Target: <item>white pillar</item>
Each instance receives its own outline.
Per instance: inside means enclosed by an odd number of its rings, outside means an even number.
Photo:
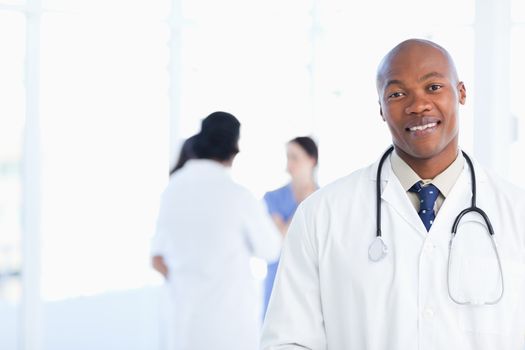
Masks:
[[[510,109],[510,31],[511,23],[510,0],[476,0],[475,37],[475,85],[474,108],[474,150],[476,158],[485,166],[504,176],[508,175],[510,146],[513,141],[514,134],[512,129],[514,125]]]
[[[178,155],[178,140],[180,137],[179,123],[181,110],[180,106],[181,102],[181,80],[182,70],[181,66],[182,34],[183,21],[182,8],[182,0],[171,0],[172,7],[169,21],[171,34],[169,43],[170,51],[170,61],[169,65],[170,79],[170,89],[169,93],[170,99],[170,131],[169,135],[170,139],[170,157],[169,162],[172,163]]]
[[[23,192],[22,217],[22,288],[20,350],[40,350],[42,346],[41,338],[42,318],[41,290],[40,285],[41,262],[40,255],[41,244],[40,229],[40,217],[41,191],[40,182],[41,178],[40,157],[39,99],[40,22],[41,10],[40,0],[28,0],[27,4],[25,80],[26,96],[26,121],[25,126],[22,180]]]

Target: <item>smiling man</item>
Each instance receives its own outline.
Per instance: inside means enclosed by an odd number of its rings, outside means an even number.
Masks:
[[[429,41],[410,40],[402,43],[395,48],[383,59],[378,70],[377,83],[381,115],[389,126],[397,154],[421,177],[431,179],[445,170],[458,156],[458,116],[459,104],[465,104],[466,92],[464,83],[459,81],[455,67],[451,57],[443,48]]]
[[[318,191],[301,204],[294,217],[287,236],[263,331],[262,346],[263,350],[388,350],[444,349],[479,350],[498,349],[525,350],[525,192],[505,182],[483,169],[459,149],[459,109],[466,101],[466,87],[459,79],[452,59],[445,49],[431,41],[411,39],[403,42],[390,51],[380,63],[377,74],[380,114],[391,132],[393,144],[376,163],[355,172]]]

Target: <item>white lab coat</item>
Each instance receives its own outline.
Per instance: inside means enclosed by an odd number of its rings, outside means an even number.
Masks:
[[[251,272],[249,260],[252,255],[271,261],[280,255],[281,237],[266,212],[263,203],[259,201],[247,190],[233,182],[227,169],[217,162],[209,160],[191,160],[177,173],[172,177],[162,197],[156,235],[153,241],[153,255],[163,255],[169,270],[168,285],[171,302],[169,350],[258,350],[260,335],[260,309],[261,299]]]
[[[495,306],[460,306],[450,300],[447,290],[447,270],[448,248],[453,220],[471,201],[470,172],[467,164],[441,209],[428,233],[393,171],[389,159],[384,164],[382,175],[382,233],[389,251],[385,259],[372,263],[368,257],[368,249],[376,234],[376,174],[378,163],[356,172],[318,191],[300,206],[289,229],[263,330],[262,350],[310,349],[315,350],[445,350],[524,350],[525,344],[525,192],[498,179],[476,165],[478,206],[484,210],[491,219],[502,262],[505,287],[503,299]],[[465,262],[467,277],[478,277],[487,271],[483,256]],[[480,219],[468,216],[469,225]]]

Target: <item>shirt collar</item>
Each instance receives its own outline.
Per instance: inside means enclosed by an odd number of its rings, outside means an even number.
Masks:
[[[393,172],[399,180],[404,190],[408,191],[416,182],[421,181],[425,184],[431,183],[436,186],[444,197],[447,197],[462,171],[464,167],[465,160],[461,155],[461,151],[458,151],[458,155],[452,164],[441,173],[437,175],[434,179],[421,179],[418,174],[414,172],[412,168],[394,151],[391,156],[391,163]]]

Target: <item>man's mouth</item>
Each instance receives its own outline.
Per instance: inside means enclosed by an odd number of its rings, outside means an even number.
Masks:
[[[421,131],[432,128],[436,127],[438,124],[438,122],[433,122],[429,123],[421,125],[413,126],[409,128],[406,128],[407,131],[415,132],[417,131]]]

